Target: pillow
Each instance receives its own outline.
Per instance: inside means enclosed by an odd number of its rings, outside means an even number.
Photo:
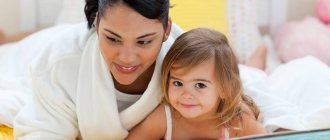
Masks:
[[[204,1],[196,0],[171,0],[170,3],[173,8],[170,9],[170,18],[171,16],[173,22],[179,25],[183,30],[187,31],[194,28],[201,27],[205,27],[217,30],[227,35],[228,35],[228,23],[226,12],[226,0],[202,0]]]
[[[321,61],[316,58],[311,56],[307,56],[302,58],[296,59],[280,66],[276,69],[269,75],[270,89],[272,94],[280,98],[288,101],[297,107],[301,118],[304,120],[304,124],[305,128],[310,129],[317,129],[330,128],[330,123],[329,119],[330,113],[330,89],[329,85],[330,81],[330,67]]]

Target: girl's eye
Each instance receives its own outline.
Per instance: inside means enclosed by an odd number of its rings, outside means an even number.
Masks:
[[[144,45],[149,44],[153,41],[138,41],[137,43],[141,45]]]
[[[202,83],[198,83],[194,85],[196,86],[194,87],[201,89],[208,87],[204,84]]]
[[[183,83],[182,83],[178,81],[173,81],[173,85],[176,86],[183,86]]]

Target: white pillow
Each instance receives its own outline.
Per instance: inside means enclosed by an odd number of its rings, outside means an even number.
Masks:
[[[288,101],[293,104],[297,107],[300,114],[304,121],[304,124],[307,129],[314,129],[329,128],[330,126],[329,115],[330,117],[330,85],[329,87],[330,79],[330,67],[314,57],[310,56],[299,59],[294,60],[286,64],[280,66],[276,69],[269,75],[270,87],[271,90],[274,95]]]

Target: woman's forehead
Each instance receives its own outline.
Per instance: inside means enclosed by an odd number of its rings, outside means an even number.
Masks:
[[[105,12],[101,18],[100,27],[101,29],[106,28],[123,36],[128,36],[126,35],[135,36],[140,36],[146,34],[153,33],[155,32],[159,34],[164,32],[163,26],[160,20],[156,19],[149,19],[143,16],[131,8],[126,5],[122,4],[117,4],[119,5],[109,6],[105,11]]]

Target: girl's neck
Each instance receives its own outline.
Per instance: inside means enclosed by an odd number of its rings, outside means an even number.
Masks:
[[[123,85],[119,83],[114,79],[114,84],[115,88],[121,92],[128,94],[136,95],[140,95],[144,93],[144,92],[147,88],[154,72],[155,64],[155,63],[152,65],[144,72],[132,83],[129,85]]]
[[[219,122],[217,119],[212,119],[204,117],[202,118],[203,117],[188,119],[190,118],[181,117],[180,119],[181,119],[180,123],[181,122],[188,125],[188,126],[195,127],[212,127],[216,128],[218,126]]]

